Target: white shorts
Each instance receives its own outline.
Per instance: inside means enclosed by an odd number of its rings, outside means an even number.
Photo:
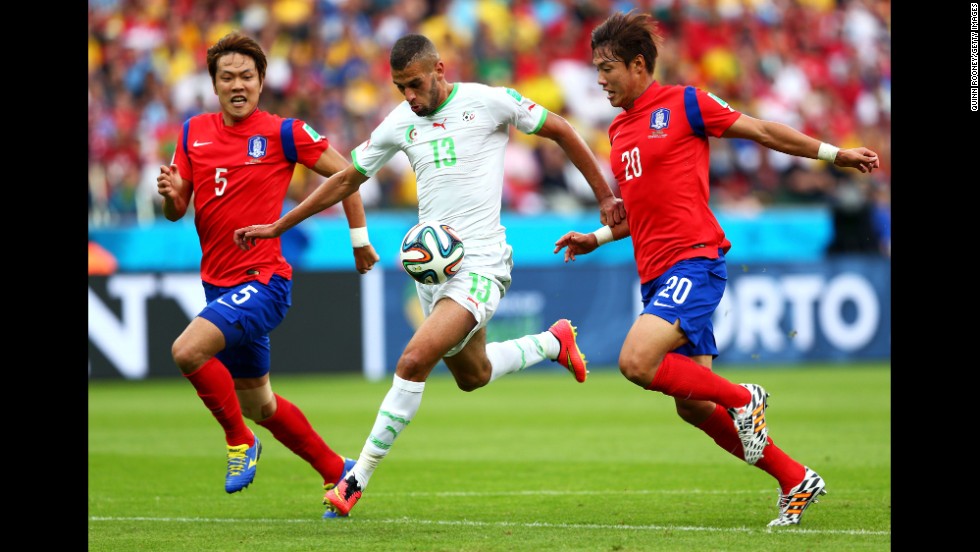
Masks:
[[[478,323],[461,342],[455,345],[444,357],[454,356],[466,345],[473,335],[487,324],[493,316],[501,300],[511,285],[511,273],[513,266],[513,248],[505,242],[495,244],[473,249],[465,249],[465,254],[460,271],[451,279],[443,284],[435,285],[416,284],[417,292],[424,317],[428,317],[436,303],[444,297],[448,297],[469,311]]]

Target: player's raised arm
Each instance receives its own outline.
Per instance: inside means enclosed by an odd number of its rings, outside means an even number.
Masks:
[[[191,182],[182,179],[176,164],[160,165],[160,173],[157,178],[158,193],[164,198],[162,207],[164,216],[171,221],[176,221],[183,217],[189,205],[192,188]]]
[[[536,135],[553,140],[561,147],[569,159],[578,169],[586,179],[600,207],[600,219],[603,224],[615,225],[626,219],[626,214],[622,199],[616,197],[609,184],[605,179],[599,167],[597,159],[580,134],[563,117],[549,111],[546,121]]]
[[[343,207],[348,224],[355,262],[355,266],[359,273],[363,274],[370,270],[380,257],[370,243],[368,234],[366,214],[361,196],[359,191],[355,191],[342,200]],[[330,146],[321,154],[313,168],[314,171],[328,178],[348,167],[350,163],[334,148]]]
[[[743,113],[721,136],[725,138],[737,138],[750,139],[764,146],[787,154],[814,159],[821,159],[840,167],[854,168],[863,173],[869,173],[880,167],[880,161],[877,153],[865,147],[842,149],[830,144],[824,143],[782,123],[753,118]]]

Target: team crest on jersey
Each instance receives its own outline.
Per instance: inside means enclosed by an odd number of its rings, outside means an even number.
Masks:
[[[468,111],[464,111],[462,115],[462,117],[463,121],[468,122],[473,121],[476,117],[476,113],[474,112]]]
[[[264,136],[256,135],[249,138],[248,143],[248,156],[254,159],[259,159],[265,156],[267,152],[267,140]]]
[[[670,116],[670,109],[666,108],[659,108],[651,113],[650,124],[651,132],[648,138],[662,138],[666,136],[664,130],[669,126]]]
[[[406,131],[405,140],[409,143],[415,143],[418,135],[418,131],[414,125],[410,125]]]

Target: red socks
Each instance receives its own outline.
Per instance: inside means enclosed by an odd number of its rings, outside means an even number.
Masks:
[[[708,400],[719,404],[727,408],[742,406],[749,402],[751,395],[747,389],[731,382],[685,356],[677,353],[668,353],[657,370],[652,382],[646,389],[660,392],[673,397],[688,400]]]
[[[719,447],[744,461],[743,446],[727,409],[744,405],[751,399],[748,389],[731,382],[685,356],[675,353],[668,353],[659,367],[651,383],[646,389],[660,392],[672,397],[691,400],[705,400],[715,402],[716,408],[709,418],[697,426],[716,442]],[[804,466],[787,455],[769,438],[763,457],[754,465],[776,478],[783,494],[801,482],[805,473]]]
[[[743,446],[732,419],[725,408],[716,403],[716,407],[713,412],[706,420],[696,427],[700,429],[715,441],[717,445],[727,452],[735,456],[741,460],[744,460]],[[768,454],[769,448],[765,448],[765,454]]]
[[[277,412],[270,417],[257,423],[270,431],[274,437],[293,452],[306,461],[322,476],[325,484],[335,484],[342,474],[344,460],[327,445],[320,435],[316,432],[300,409],[290,402],[277,394],[274,395],[277,401]]]
[[[206,406],[225,431],[226,443],[230,446],[235,446],[243,444],[254,445],[254,436],[251,430],[245,424],[237,397],[235,392],[233,379],[224,365],[217,358],[212,358],[191,374],[186,374],[185,378],[191,383]]]
[[[802,481],[805,473],[804,466],[790,457],[775,445],[770,436],[764,451],[764,456],[754,465],[776,478],[783,494]],[[703,431],[715,441],[721,448],[740,459],[744,461],[743,447],[740,439],[726,408],[716,404],[716,408],[709,418],[697,427]]]
[[[803,480],[805,473],[805,467],[790,457],[775,445],[773,441],[769,436],[768,443],[764,450],[764,456],[754,465],[776,478],[780,486],[782,494],[786,494]]]

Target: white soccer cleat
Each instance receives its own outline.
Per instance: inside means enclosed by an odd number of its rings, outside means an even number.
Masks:
[[[754,384],[739,384],[748,389],[751,395],[750,401],[742,407],[728,409],[742,442],[744,459],[748,464],[753,465],[763,457],[763,450],[767,444],[768,432],[765,416],[765,411],[769,394],[761,386]]]
[[[780,493],[777,503],[779,511],[778,517],[769,523],[767,527],[798,525],[805,510],[812,504],[818,502],[817,497],[827,494],[825,482],[821,476],[806,466],[803,481],[786,494]]]

